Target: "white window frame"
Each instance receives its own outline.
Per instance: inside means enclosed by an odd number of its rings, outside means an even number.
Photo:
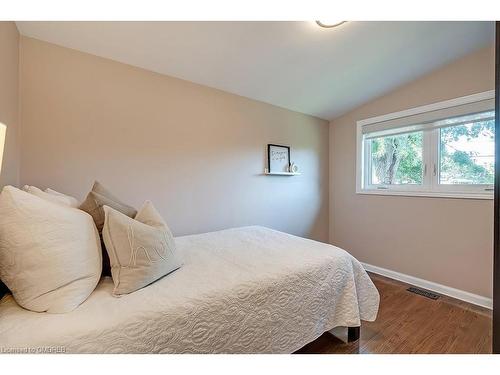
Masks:
[[[423,132],[423,163],[426,170],[423,177],[422,185],[368,185],[369,174],[364,172],[364,168],[369,159],[365,161],[370,153],[364,151],[365,145],[363,138],[362,128],[368,125],[424,113],[448,108],[495,98],[495,90],[488,91],[413,108],[401,111],[357,121],[356,170],[356,194],[390,195],[434,197],[453,198],[493,199],[493,185],[449,185],[439,184],[439,138],[439,129],[428,130]]]

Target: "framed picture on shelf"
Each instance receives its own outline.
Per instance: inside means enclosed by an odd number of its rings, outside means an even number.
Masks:
[[[268,173],[276,173],[289,172],[290,164],[290,147],[288,146],[272,144],[268,144],[267,148],[268,162]]]

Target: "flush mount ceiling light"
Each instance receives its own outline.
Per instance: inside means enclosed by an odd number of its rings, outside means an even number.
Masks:
[[[317,25],[318,25],[323,28],[333,28],[341,25],[348,21],[316,21]]]

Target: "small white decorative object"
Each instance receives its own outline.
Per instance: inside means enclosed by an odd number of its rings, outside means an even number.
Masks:
[[[299,172],[299,168],[297,164],[293,163],[291,163],[290,168],[290,172],[293,173],[297,173]]]

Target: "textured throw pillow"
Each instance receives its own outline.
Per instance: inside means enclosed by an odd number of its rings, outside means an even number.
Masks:
[[[10,186],[5,186],[0,195],[0,277],[12,293],[18,304],[26,309],[38,312],[62,313],[71,311],[84,302],[94,289],[100,279],[102,263],[100,243],[96,227],[91,217],[87,214],[77,209],[50,202]]]
[[[103,230],[103,237],[111,262],[111,271],[115,287],[114,295],[128,294],[152,283],[158,279],[179,268],[182,264],[181,258],[177,252],[174,239],[167,225],[151,203],[147,200],[134,219],[129,217],[110,207],[104,206],[105,214],[105,224]]]
[[[48,188],[43,192],[50,194],[50,195],[58,197],[65,200],[68,204],[70,207],[77,208],[79,207],[79,200],[73,197],[59,192],[49,188]]]
[[[44,191],[34,186],[24,185],[23,190],[29,193],[37,196],[48,201],[49,201],[67,206],[77,208],[78,206],[78,201],[73,197],[60,193],[53,191],[55,190],[48,189]]]
[[[90,214],[94,220],[99,233],[102,237],[102,229],[104,225],[105,216],[103,206],[107,205],[129,217],[133,217],[138,213],[133,207],[129,206],[122,202],[100,184],[99,182],[95,181],[94,185],[84,201],[79,208],[84,211]],[[103,275],[110,275],[110,264],[108,255],[103,244],[102,248],[103,254],[103,269],[102,271]]]

